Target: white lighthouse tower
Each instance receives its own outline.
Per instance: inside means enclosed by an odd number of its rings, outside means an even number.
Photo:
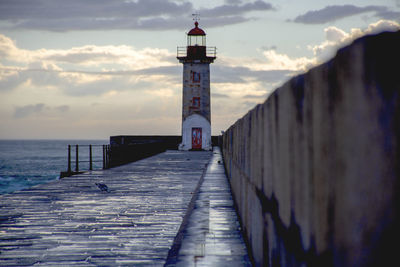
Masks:
[[[198,23],[196,19],[195,27],[188,32],[187,37],[187,47],[178,47],[177,52],[177,58],[183,65],[183,92],[182,115],[182,142],[179,146],[180,150],[212,150],[211,137],[211,121],[210,98],[210,65],[216,58],[216,47],[206,47],[206,33],[198,27]]]

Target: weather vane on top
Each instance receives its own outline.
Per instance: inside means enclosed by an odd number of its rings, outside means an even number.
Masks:
[[[198,13],[193,13],[192,16],[193,16],[193,20],[195,21],[199,21],[200,19],[200,14]]]

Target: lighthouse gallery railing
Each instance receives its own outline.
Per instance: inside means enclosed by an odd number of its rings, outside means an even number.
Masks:
[[[214,46],[207,46],[206,49],[206,56],[209,57],[216,57],[216,47]],[[181,47],[177,47],[177,57],[186,57],[187,55],[187,46],[182,47],[181,45]]]

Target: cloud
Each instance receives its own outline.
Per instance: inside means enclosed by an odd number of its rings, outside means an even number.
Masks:
[[[3,19],[11,20],[34,19],[53,19],[57,20],[70,19],[81,19],[86,17],[100,21],[109,21],[116,17],[125,18],[132,18],[153,16],[162,15],[179,15],[185,12],[190,11],[193,7],[191,3],[186,1],[179,2],[167,0],[140,0],[134,1],[116,0],[112,1],[104,0],[84,0],[86,1],[74,0],[65,1],[59,0],[45,0],[39,1],[21,0],[17,1],[11,0],[2,0],[2,4],[0,8],[0,14]]]
[[[378,22],[370,24],[367,28],[363,30],[358,28],[354,28],[348,33],[334,26],[331,26],[324,29],[326,38],[326,40],[320,44],[308,47],[312,50],[318,62],[322,62],[327,60],[333,56],[336,51],[340,48],[349,44],[354,40],[365,35],[371,34],[375,34],[379,33],[383,31],[396,31],[400,30],[400,24],[394,21],[386,20],[379,20]]]
[[[173,65],[169,66],[160,66],[147,68],[139,70],[136,72],[137,74],[152,75],[162,75],[175,77],[178,75],[180,76],[182,72],[182,67],[178,65]]]
[[[88,45],[86,46],[73,48],[68,50],[48,50],[50,51],[40,53],[36,56],[37,60],[46,60],[61,63],[67,63],[78,64],[82,66],[99,66],[107,64],[114,65],[114,67],[120,66],[127,67],[131,70],[146,68],[154,66],[154,62],[157,62],[157,66],[167,66],[175,63],[176,59],[172,57],[172,54],[165,49],[149,48],[138,50],[133,47],[124,45],[116,46],[102,46]]]
[[[110,92],[135,91],[146,91],[150,92],[158,89],[160,80],[164,81],[162,85],[167,87],[175,84],[180,81],[180,71],[174,74],[167,74],[171,71],[157,71],[163,68],[151,68],[155,71],[151,71],[146,69],[135,71],[107,71],[103,72],[99,71],[66,71],[39,69],[3,68],[0,67],[0,88],[4,91],[11,91],[22,85],[37,88],[50,88],[61,91],[66,95],[73,96],[98,96],[106,94]]]
[[[70,109],[71,108],[67,105],[61,105],[54,108],[54,109],[59,112],[64,113],[69,111]]]
[[[170,53],[167,49],[150,48],[146,48],[138,50],[131,46],[124,45],[112,46],[113,45],[103,46],[87,45],[79,47],[75,47],[68,49],[49,49],[27,50],[19,48],[15,42],[10,38],[4,35],[0,34],[0,54],[1,58],[14,62],[32,64],[37,64],[37,68],[52,69],[57,68],[56,64],[78,64],[81,66],[103,66],[109,64],[115,67],[119,65],[125,68],[129,65],[129,69],[136,69],[149,67],[153,66],[155,61],[160,66],[167,66],[172,64],[176,64],[175,54]]]
[[[383,6],[370,5],[364,7],[360,7],[352,5],[331,5],[326,7],[322,9],[309,11],[304,14],[298,16],[292,21],[294,22],[306,24],[322,24],[335,21],[343,18],[355,15],[364,13],[373,12],[376,17],[384,19],[392,19],[395,17],[400,18],[400,12],[389,11],[387,7]]]
[[[241,98],[246,99],[265,99],[266,95],[266,94],[259,95],[255,94],[247,94],[245,95]]]
[[[265,56],[266,62],[265,67],[269,69],[292,71],[294,71],[303,70],[303,71],[308,69],[316,64],[315,60],[306,57],[292,58],[285,54],[281,54],[279,53],[275,50],[267,50],[263,52],[264,58]]]
[[[225,0],[226,3],[231,4],[240,4],[242,0]]]
[[[377,12],[375,16],[382,19],[392,20],[396,20],[399,21],[400,19],[400,12],[388,10],[383,10],[385,11]]]
[[[272,45],[270,46],[265,46],[261,47],[261,50],[277,50],[277,46],[276,45]]]
[[[260,70],[253,69],[249,67],[237,66],[232,66],[221,64],[223,65],[219,65],[213,66],[212,73],[213,83],[246,83],[250,81],[266,82],[271,83],[276,83],[288,78],[294,71],[287,69],[278,70],[280,69]]]
[[[45,106],[43,103],[38,103],[40,104],[33,105],[29,105],[18,107],[15,108],[14,117],[17,118],[23,118],[29,116],[29,115],[42,112],[44,110]]]
[[[18,47],[16,43],[6,36],[0,34],[0,52],[3,56],[0,60],[0,86],[3,91],[10,91],[21,86],[37,88],[50,88],[61,92],[66,95],[75,97],[82,96],[101,96],[113,92],[135,91],[150,94],[158,93],[179,94],[181,77],[182,68],[176,61],[175,54],[163,49],[151,48],[137,49],[133,47],[124,45],[114,46],[101,46],[89,45],[67,49],[51,49],[25,50]],[[293,67],[293,62],[299,59],[293,59],[281,55],[284,60],[271,59],[271,56],[267,56],[263,59],[248,59],[246,64],[241,60],[234,64],[234,60],[221,57],[212,67],[212,83],[217,84],[235,84],[246,85],[257,82],[258,86],[250,87],[256,90],[263,85],[270,85],[284,81],[299,67],[300,63]],[[223,99],[225,92],[219,92],[214,97]],[[254,65],[254,62],[259,62],[259,65]],[[274,50],[275,58],[278,54]]]
[[[11,0],[3,0],[0,6],[0,21],[8,22],[11,28],[54,31],[89,30],[137,29],[142,30],[162,30],[181,29],[186,28],[186,23],[192,13],[194,8],[191,2],[185,0],[181,1],[163,0],[138,0],[134,1],[118,0],[109,1],[105,0],[88,0],[84,1],[76,0],[65,1],[59,0],[45,0],[39,1],[21,0],[17,1]],[[260,0],[243,4],[239,1],[230,1],[226,4],[210,8],[202,8],[199,10],[203,17],[207,17],[209,22],[208,27],[215,27],[243,22],[250,20],[244,16],[247,12],[273,10],[272,5]]]
[[[67,105],[53,106],[55,107],[49,106],[48,106],[42,103],[38,103],[33,105],[33,104],[15,107],[14,115],[15,116],[13,117],[18,119],[28,117],[35,114],[39,114],[44,112],[45,111],[51,112],[54,116],[54,113],[64,113],[69,111],[70,107]]]
[[[15,42],[8,37],[0,34],[0,87],[2,92],[9,92],[18,87],[43,88],[61,92],[65,95],[74,97],[83,96],[104,96],[112,92],[117,93],[129,91],[147,94],[159,94],[178,95],[181,88],[181,67],[177,62],[174,54],[165,49],[149,48],[139,49],[129,46],[101,46],[89,45],[67,49],[50,49],[28,50],[19,48]],[[389,29],[394,30],[399,29],[399,24],[393,21],[382,20],[370,25],[366,30],[353,29],[348,33],[336,27],[330,26],[325,29],[326,38],[324,42],[308,47],[314,54],[313,58],[301,57],[295,58],[279,52],[276,47],[267,47],[259,52],[263,55],[258,58],[229,58],[219,57],[217,63],[212,65],[211,79],[212,83],[223,89],[214,96],[221,99],[226,95],[232,97],[225,88],[232,88],[238,97],[272,89],[298,72],[303,71],[330,58],[337,49],[349,43],[356,38],[366,34],[374,33]],[[235,86],[245,87],[247,91],[239,90]]]
[[[230,96],[226,94],[216,93],[211,93],[211,98],[215,98],[224,99],[230,98]]]
[[[170,85],[180,80],[181,69],[177,62],[174,54],[165,49],[152,48],[136,49],[130,46],[101,46],[89,45],[67,49],[50,49],[28,50],[19,48],[15,42],[8,37],[0,34],[0,91],[9,91],[22,85],[33,87],[44,87],[62,91],[66,94],[72,96],[102,95],[112,91],[141,90],[152,90],[162,77],[163,82]]]
[[[242,108],[245,110],[247,110],[251,109],[255,107],[257,103],[256,101],[244,101],[240,104],[242,104]]]
[[[5,67],[0,65],[0,92],[4,91],[8,91],[18,86],[21,82],[21,78],[17,69]]]
[[[9,66],[1,65],[0,59],[0,88],[4,91],[10,90],[28,82],[30,86],[54,88],[70,96],[104,95],[110,92],[137,91],[149,93],[158,91],[160,95],[168,89],[168,94],[180,92],[181,67],[176,61],[174,54],[162,49],[148,48],[138,50],[129,46],[85,46],[62,50],[25,50],[18,48],[14,42],[6,36],[0,35],[0,53],[6,57],[8,62],[16,62],[24,67]],[[253,92],[265,90],[265,88],[278,85],[299,71],[303,71],[330,58],[337,49],[366,34],[376,33],[385,30],[399,30],[399,24],[393,21],[382,20],[372,24],[366,30],[354,29],[349,33],[332,26],[325,28],[326,41],[308,48],[314,52],[314,58],[301,57],[295,58],[278,52],[276,47],[265,48],[261,51],[262,57],[255,59],[228,59],[221,57],[213,64],[211,77],[213,84],[234,84],[248,87],[251,83]],[[216,97],[222,98],[226,91],[221,91]],[[247,92],[238,93],[242,96],[248,94]]]
[[[259,0],[251,3],[242,4],[242,5],[238,2],[233,2],[223,5],[219,6],[209,9],[200,9],[199,11],[203,18],[204,17],[221,17],[237,15],[241,15],[245,13],[253,11],[257,11],[274,10],[274,7],[269,3],[262,1]]]
[[[376,17],[380,19],[395,20],[400,20],[400,12],[391,10],[388,9],[390,8],[386,8],[381,11],[377,11],[374,15]]]
[[[24,61],[30,60],[29,56],[26,52],[26,50],[21,49],[17,48],[15,41],[8,37],[4,35],[0,34],[0,59],[15,59],[20,58]]]

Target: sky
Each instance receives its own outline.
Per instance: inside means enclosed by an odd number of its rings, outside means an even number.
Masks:
[[[257,104],[264,102],[268,95],[290,78],[332,58],[339,48],[349,44],[355,39],[364,35],[400,29],[400,0],[309,0],[305,1],[285,0],[268,1],[258,0],[43,0],[0,0],[0,139],[106,139],[114,135],[180,135],[182,111],[182,66],[176,58],[177,46],[186,46],[186,34],[193,26],[193,13],[200,14],[199,25],[207,34],[207,45],[217,47],[217,59],[210,65],[212,134],[216,135],[225,130]]]

